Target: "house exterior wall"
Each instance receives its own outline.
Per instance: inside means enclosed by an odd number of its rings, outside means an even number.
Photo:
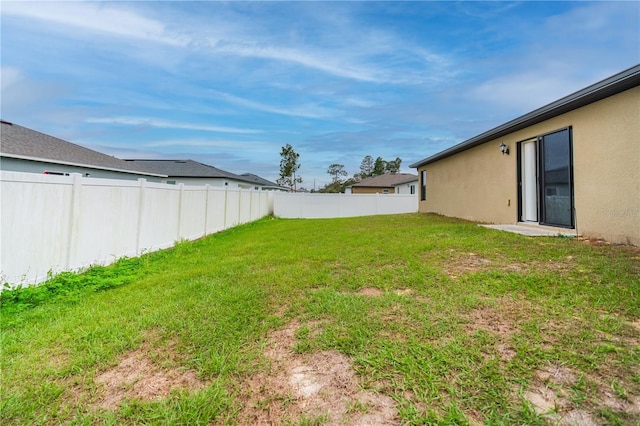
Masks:
[[[414,195],[412,194],[411,193],[411,186],[415,187],[414,188],[414,194],[418,193],[417,192],[418,184],[418,180],[415,181],[409,182],[397,185],[394,186],[396,195],[397,194],[403,194]]]
[[[201,178],[179,177],[168,177],[162,179],[162,183],[176,184],[176,185],[181,183],[185,185],[208,185],[220,187],[224,187],[232,189],[238,189],[238,182],[234,181],[224,178]]]
[[[419,201],[419,212],[430,212],[477,221],[492,223],[516,223],[518,219],[517,143],[566,127],[572,126],[574,193],[577,231],[587,237],[602,238],[612,242],[640,245],[640,119],[640,86],[617,94],[451,156],[418,168],[419,176],[424,169],[427,173],[426,201]],[[510,148],[510,155],[502,155],[499,149],[500,143],[504,143]]]
[[[387,190],[389,194],[391,194],[395,193],[395,188],[391,187],[363,187],[353,186],[351,192],[353,194],[377,194],[375,193],[383,194],[385,189],[386,190]]]
[[[178,184],[182,183],[186,185],[208,185],[233,189],[256,190],[265,190],[262,186],[256,183],[244,182],[226,178],[208,178],[186,177],[169,177],[162,179],[162,183]]]
[[[515,155],[502,155],[498,148],[499,142],[490,142],[419,168],[419,175],[426,169],[427,175],[426,201],[419,200],[419,212],[433,212],[444,215],[482,222],[497,223],[514,223],[517,219],[517,191]]]
[[[45,170],[47,171],[67,173],[78,173],[86,177],[88,173],[90,177],[99,178],[113,179],[136,180],[140,178],[144,178],[152,182],[160,182],[161,177],[152,176],[140,174],[121,172],[69,165],[61,164],[7,157],[1,157],[0,162],[0,170],[29,173],[43,174]]]

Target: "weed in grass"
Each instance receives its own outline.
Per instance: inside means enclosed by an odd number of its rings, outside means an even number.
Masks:
[[[615,380],[611,382],[611,389],[617,397],[625,400],[629,400],[628,399],[627,393],[620,383],[616,380]]]
[[[361,401],[357,400],[358,401],[351,401],[347,403],[347,413],[360,413],[367,414],[369,411],[369,406]]]
[[[310,340],[310,330],[308,326],[304,325],[305,326],[300,327],[296,333],[295,332],[296,343],[293,349],[295,353],[300,354],[307,352],[310,352],[312,346]]]
[[[308,417],[303,415],[299,420],[295,421],[285,421],[284,424],[286,425],[309,426],[323,426],[329,422],[329,414],[323,414],[321,415],[312,416]]]

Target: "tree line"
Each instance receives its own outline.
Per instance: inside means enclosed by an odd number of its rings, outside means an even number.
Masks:
[[[327,172],[331,177],[331,182],[316,192],[329,193],[337,193],[344,192],[345,188],[367,178],[381,175],[387,173],[399,173],[402,160],[398,156],[393,160],[385,161],[382,157],[378,157],[374,160],[371,155],[366,155],[362,160],[359,168],[360,172],[356,173],[350,178],[346,178],[349,174],[343,164],[333,163],[328,167]],[[280,154],[281,158],[280,165],[280,176],[277,182],[280,185],[288,187],[293,192],[297,191],[297,184],[303,181],[302,177],[297,173],[301,166],[299,160],[299,155],[289,143],[282,147]]]
[[[335,163],[331,164],[327,170],[332,179],[330,183],[321,188],[318,192],[331,193],[339,193],[344,192],[346,187],[350,186],[366,178],[382,175],[386,173],[399,173],[402,160],[398,156],[396,159],[387,161],[381,157],[377,157],[374,161],[372,156],[366,155],[361,162],[360,167],[360,172],[354,174],[351,178],[345,179],[348,174],[343,164]]]

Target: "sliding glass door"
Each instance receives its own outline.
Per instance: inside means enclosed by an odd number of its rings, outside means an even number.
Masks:
[[[573,197],[572,152],[570,128],[541,136],[540,162],[542,170],[540,196],[542,201],[541,218],[541,223],[546,224],[565,227],[573,227]]]
[[[525,222],[535,222],[548,225],[572,228],[574,226],[572,146],[571,128],[565,128],[518,144],[519,168],[519,220]]]

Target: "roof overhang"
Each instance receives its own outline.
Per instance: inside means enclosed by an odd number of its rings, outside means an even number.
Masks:
[[[624,71],[535,110],[447,149],[410,165],[411,168],[417,168],[453,155],[495,139],[539,123],[606,98],[612,96],[640,85],[640,64]]]
[[[7,153],[0,153],[1,157],[11,158],[30,161],[39,162],[50,164],[55,164],[86,168],[96,170],[101,170],[145,176],[162,177],[167,177],[167,175],[162,174],[139,171],[105,167],[101,167],[93,165],[48,159]]]
[[[363,188],[385,188],[390,189],[394,187],[396,185],[366,185],[368,184],[362,185],[355,184],[350,187]]]
[[[391,185],[394,187],[407,184],[414,182],[418,182],[418,177],[416,177],[413,179],[404,181],[393,184]]]

